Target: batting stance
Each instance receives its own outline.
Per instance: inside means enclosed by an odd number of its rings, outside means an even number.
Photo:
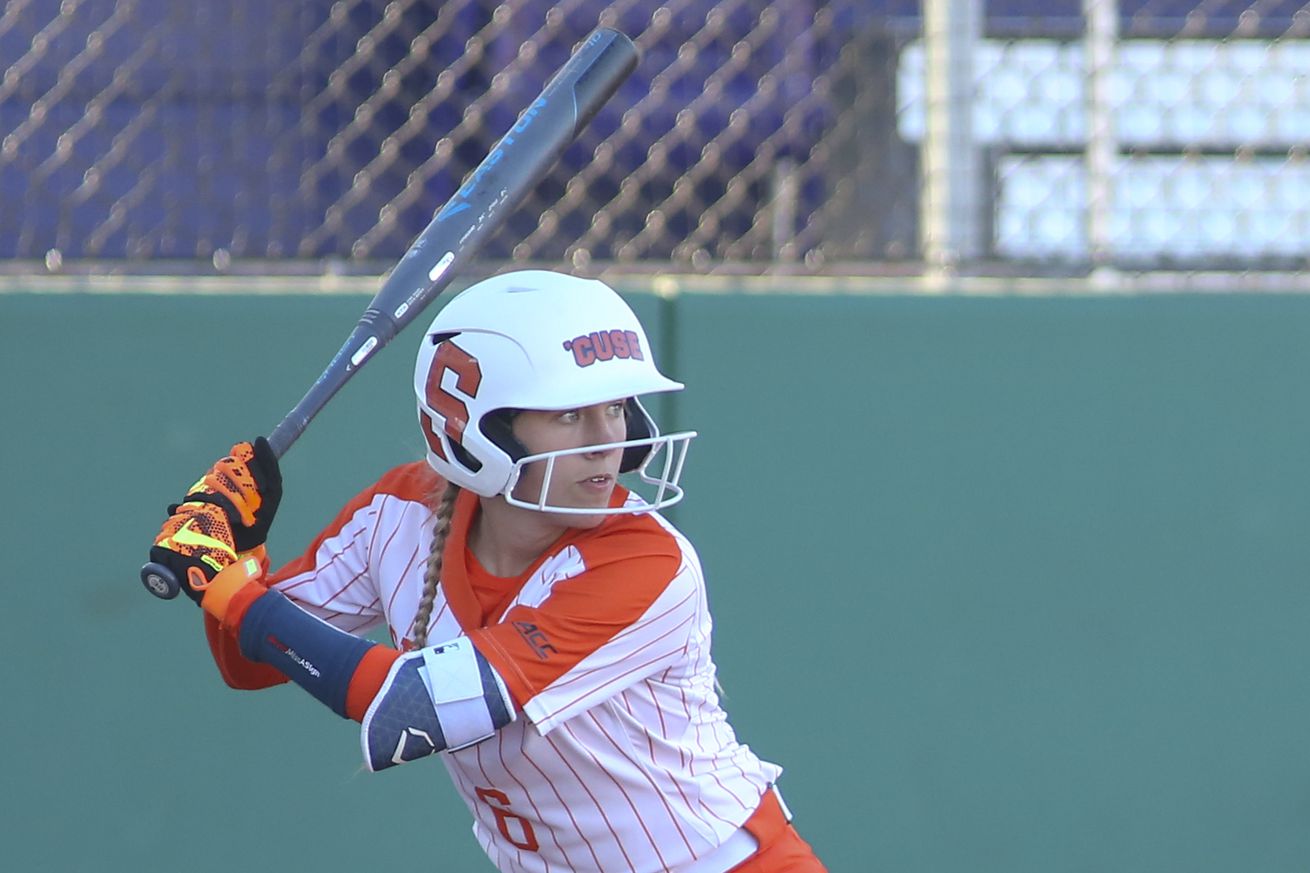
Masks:
[[[363,757],[374,771],[439,753],[474,818],[474,834],[501,871],[677,871],[681,873],[824,871],[824,867],[794,829],[775,784],[782,770],[738,742],[716,695],[710,619],[700,563],[691,543],[658,512],[682,498],[679,477],[691,433],[661,435],[637,397],[683,388],[657,371],[644,330],[628,306],[604,283],[543,271],[522,271],[479,282],[444,306],[422,339],[415,375],[419,421],[427,443],[426,460],[395,468],[347,504],[302,556],[268,577],[263,545],[282,493],[277,461],[264,438],[236,445],[171,509],[150,556],[172,568],[204,610],[207,640],[229,686],[253,690],[292,680],[340,715],[360,722]],[[389,627],[394,649],[356,636],[381,621]],[[617,482],[628,471],[638,473],[644,498]]]

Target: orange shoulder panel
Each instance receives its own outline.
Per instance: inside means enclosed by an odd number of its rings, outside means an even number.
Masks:
[[[646,614],[675,577],[681,564],[681,551],[672,535],[650,517],[616,516],[597,529],[570,542],[582,553],[587,569],[579,575],[555,584],[548,598],[538,607],[514,606],[501,623],[472,631],[468,635],[503,677],[519,707]]]

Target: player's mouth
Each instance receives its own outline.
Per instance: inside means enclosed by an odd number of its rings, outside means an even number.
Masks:
[[[580,480],[578,484],[589,491],[603,492],[607,492],[612,488],[615,483],[614,477],[607,473],[602,473]]]

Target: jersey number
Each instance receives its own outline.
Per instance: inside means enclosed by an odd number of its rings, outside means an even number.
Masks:
[[[499,833],[510,843],[521,850],[534,852],[539,850],[539,845],[530,821],[509,810],[510,801],[506,793],[493,789],[474,787],[478,798],[488,805],[495,816]]]

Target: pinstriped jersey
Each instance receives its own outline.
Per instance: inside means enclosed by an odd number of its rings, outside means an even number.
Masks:
[[[495,865],[502,871],[674,871],[716,848],[747,819],[781,771],[738,742],[717,697],[710,648],[711,622],[699,560],[687,539],[656,512],[609,516],[596,529],[568,531],[517,578],[494,577],[479,565],[466,543],[479,498],[464,491],[457,500],[443,556],[443,575],[429,623],[429,644],[467,635],[502,676],[520,712],[518,719],[478,745],[440,755],[474,818],[474,833]],[[385,623],[396,646],[404,648],[418,607],[432,536],[432,514],[426,498],[443,483],[421,462],[398,467],[349,503],[303,556],[274,574],[273,585],[310,612],[351,633]],[[641,500],[618,488],[614,500]]]

